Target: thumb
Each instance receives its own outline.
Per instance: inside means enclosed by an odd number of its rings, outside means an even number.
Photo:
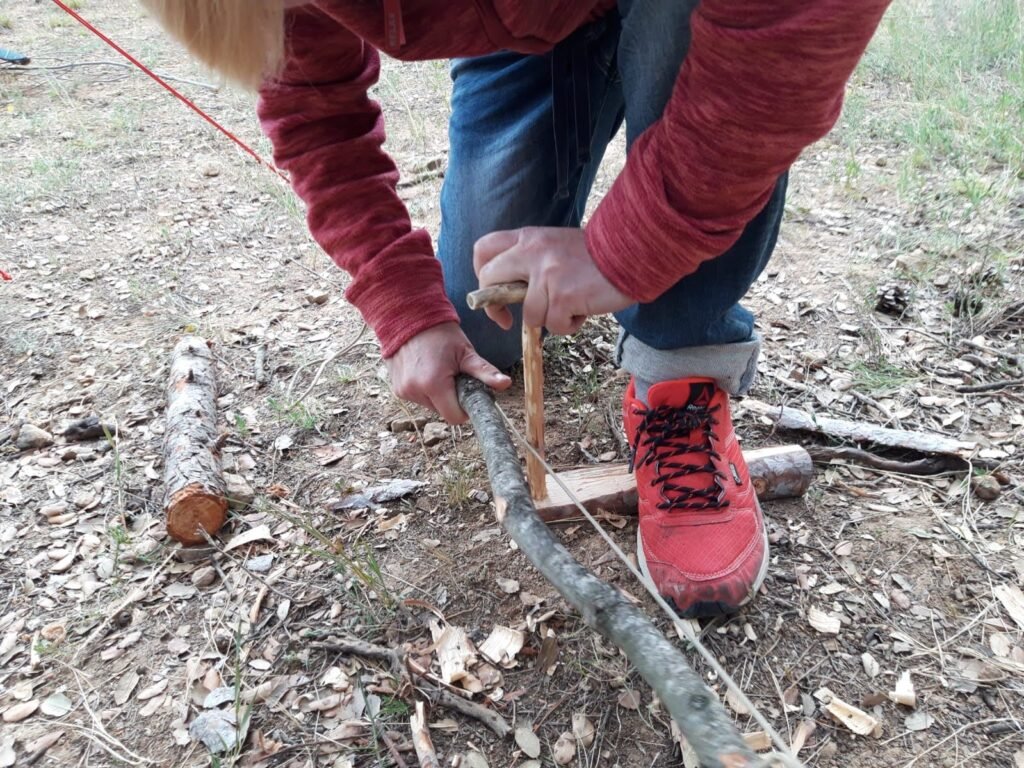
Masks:
[[[474,351],[466,354],[462,359],[460,365],[460,372],[465,373],[479,380],[493,389],[501,391],[507,389],[511,384],[510,377],[502,373]]]

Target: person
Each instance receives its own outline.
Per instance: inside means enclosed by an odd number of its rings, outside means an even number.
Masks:
[[[889,0],[317,0],[143,0],[165,27],[211,67],[259,90],[258,115],[280,165],[307,206],[309,229],[323,248],[352,278],[346,295],[377,334],[395,394],[436,410],[451,423],[465,421],[454,388],[455,376],[468,373],[500,391],[510,385],[506,370],[521,357],[519,323],[571,335],[589,315],[614,313],[621,327],[616,360],[631,376],[624,400],[624,418],[639,495],[638,559],[646,575],[684,617],[734,613],[759,590],[769,562],[766,529],[731,422],[728,396],[744,393],[752,382],[760,345],[751,312],[739,303],[772,254],[782,218],[788,169],[802,150],[828,132],[839,115],[844,89]],[[440,199],[442,220],[435,259],[429,234],[414,227],[395,190],[399,172],[385,151],[381,109],[367,93],[378,80],[380,51],[399,60],[451,59],[450,154]],[[584,227],[585,206],[606,148],[624,122],[628,149],[625,166]],[[486,316],[468,310],[464,296],[475,288],[519,280],[529,282],[522,308],[489,308]]]

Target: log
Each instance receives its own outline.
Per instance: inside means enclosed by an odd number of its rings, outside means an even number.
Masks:
[[[167,391],[167,421],[163,448],[165,491],[163,506],[165,511],[167,532],[176,540],[187,545],[205,544],[207,535],[215,535],[225,522],[228,504],[224,479],[221,470],[216,407],[216,389],[213,360],[209,343],[202,338],[190,336],[182,339],[174,348],[171,359],[169,384]]]
[[[742,406],[748,410],[767,417],[778,426],[787,429],[812,432],[857,443],[867,443],[922,452],[952,455],[969,460],[978,447],[977,443],[958,440],[940,434],[887,428],[868,423],[859,423],[811,413],[784,406],[776,406],[748,398],[742,401]]]
[[[744,457],[748,465],[751,480],[760,502],[801,496],[807,490],[813,477],[813,463],[810,455],[802,446],[787,445],[744,451]],[[618,514],[635,514],[637,509],[637,493],[634,476],[626,463],[591,465],[557,474],[590,513],[607,512]],[[550,484],[548,495],[536,503],[537,512],[546,523],[578,518],[579,511],[575,504],[558,484]]]
[[[721,703],[688,664],[684,656],[639,609],[577,562],[538,516],[523,475],[519,457],[488,388],[477,380],[461,376],[456,383],[461,406],[469,415],[482,448],[494,496],[497,518],[525,555],[593,629],[623,650],[636,669],[657,693],[661,702],[693,747],[705,768],[741,768],[764,765],[736,730]]]

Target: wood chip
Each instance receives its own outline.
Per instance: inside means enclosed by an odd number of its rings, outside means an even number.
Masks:
[[[155,697],[163,693],[168,688],[168,680],[165,678],[141,690],[136,698],[140,701],[146,701]]]
[[[245,531],[232,538],[230,542],[224,547],[225,551],[229,551],[258,541],[274,541],[270,534],[269,527],[265,524],[261,524]]]
[[[826,710],[836,719],[853,732],[859,735],[866,736],[879,733],[879,721],[867,713],[851,705],[837,697],[833,692],[826,688],[820,688],[813,696],[823,702]]]
[[[791,749],[794,755],[798,754],[803,748],[810,737],[815,732],[817,725],[814,720],[806,719],[800,723],[795,732],[791,744]]]
[[[773,748],[771,737],[764,731],[756,731],[743,734],[743,738],[749,748],[757,752],[767,751]]]
[[[502,626],[496,624],[488,637],[481,645],[479,649],[482,654],[504,668],[513,668],[516,664],[515,658],[522,649],[525,642],[525,633],[521,631]]]
[[[441,671],[441,679],[448,684],[454,684],[468,675],[468,668],[476,661],[476,654],[464,629],[448,625],[442,629],[437,621],[432,621],[430,626]]]
[[[910,671],[904,671],[898,680],[894,689],[889,692],[889,698],[894,702],[912,708],[916,707],[917,703],[916,695],[912,681]]]

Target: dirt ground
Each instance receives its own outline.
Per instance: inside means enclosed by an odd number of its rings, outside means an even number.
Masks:
[[[469,427],[392,431],[410,413],[389,393],[375,341],[342,295],[346,278],[308,238],[300,205],[283,183],[48,2],[16,2],[0,8],[0,44],[32,55],[33,69],[0,68],[0,268],[12,275],[0,295],[0,766],[372,766],[415,765],[408,722],[416,695],[380,660],[337,650],[340,637],[403,648],[436,679],[446,642],[477,649],[459,686],[520,729],[518,739],[499,739],[475,719],[438,705],[429,714],[432,738],[445,766],[551,765],[559,735],[570,731],[568,765],[633,768],[685,764],[665,711],[619,652],[591,631],[531,567],[496,523],[479,450]],[[808,766],[1022,766],[1024,685],[1024,470],[1024,292],[1024,45],[1017,3],[961,0],[895,7],[854,80],[840,126],[796,163],[778,253],[748,297],[766,346],[751,399],[859,422],[933,432],[975,443],[970,466],[923,477],[820,455],[813,485],[804,498],[767,503],[773,553],[764,590],[742,614],[698,627],[706,644]],[[161,509],[165,394],[170,350],[187,333],[214,342],[224,463],[240,503],[214,546],[183,551],[166,536]],[[551,338],[546,347],[549,454],[557,468],[627,459],[618,413],[625,378],[611,365],[614,323],[598,317],[574,339]],[[438,197],[446,156],[447,66],[387,62],[379,88],[412,219],[438,234]],[[77,8],[266,157],[248,95],[208,87],[211,77],[166,42],[132,2],[84,0]],[[558,526],[562,541],[597,574],[636,597],[640,587],[585,522]],[[744,444],[835,448],[840,441],[777,428],[739,401],[733,413]],[[495,627],[508,627],[524,644],[504,665],[479,655]],[[398,480],[419,481],[412,492],[391,501],[351,500],[351,493]],[[834,715],[839,700],[878,720],[874,734],[861,737]],[[109,426],[106,434],[83,441],[61,434],[68,423],[91,414]],[[626,157],[619,139],[598,176],[596,202]],[[612,519],[608,528],[626,549],[635,541],[635,520]],[[597,737],[573,742],[573,716],[589,718]],[[34,449],[17,447],[29,424],[47,432]],[[519,385],[499,402],[514,419],[521,417]],[[728,703],[742,732],[761,730],[740,706]],[[691,653],[694,665],[724,701],[724,685]],[[198,738],[203,724],[226,741],[214,753]],[[891,460],[908,461],[922,456],[864,445]],[[674,636],[649,599],[643,609]]]

